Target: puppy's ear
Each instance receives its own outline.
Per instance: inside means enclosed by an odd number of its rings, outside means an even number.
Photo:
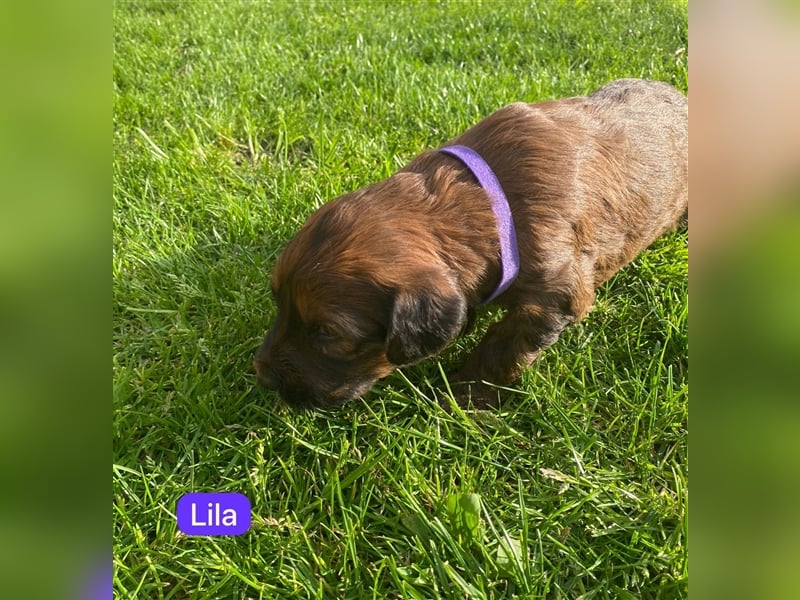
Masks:
[[[446,346],[462,329],[466,321],[467,311],[467,302],[454,283],[439,281],[435,284],[400,290],[396,293],[386,342],[386,356],[391,363],[398,366],[412,364],[435,354]]]

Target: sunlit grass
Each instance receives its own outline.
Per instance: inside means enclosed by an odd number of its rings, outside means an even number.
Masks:
[[[688,398],[687,232],[667,235],[603,288],[588,319],[572,328],[532,367],[500,410],[480,413],[444,412],[438,402],[447,395],[440,366],[457,362],[476,338],[462,340],[441,357],[391,375],[365,398],[332,412],[294,415],[256,387],[249,361],[274,313],[267,284],[274,258],[309,213],[328,199],[388,175],[418,152],[439,145],[505,103],[586,93],[619,76],[662,79],[687,92],[687,20],[685,3],[563,3],[233,3],[117,2],[114,11],[114,491],[115,590],[121,598],[317,598],[682,597],[687,594]],[[176,530],[176,500],[188,491],[238,491],[248,496],[253,506],[253,528],[239,538],[189,538]]]

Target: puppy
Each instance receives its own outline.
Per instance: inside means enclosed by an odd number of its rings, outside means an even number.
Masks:
[[[494,404],[498,396],[490,384],[511,385],[566,326],[581,319],[591,308],[597,287],[688,214],[688,99],[666,83],[622,78],[586,96],[532,104],[515,103],[498,110],[440,149],[423,152],[390,178],[336,198],[312,214],[278,259],[270,282],[278,313],[253,362],[259,381],[295,408],[328,407],[357,398],[394,369],[435,355],[462,333],[476,307],[490,300],[505,308],[505,318],[492,326],[452,380],[458,382],[457,401],[479,407]]]

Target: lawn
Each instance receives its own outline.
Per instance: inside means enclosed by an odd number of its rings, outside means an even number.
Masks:
[[[440,357],[389,376],[364,398],[335,411],[295,415],[255,384],[251,358],[274,314],[268,279],[277,254],[308,215],[328,199],[389,175],[419,152],[442,143],[506,103],[585,94],[620,76],[665,80],[687,93],[687,3],[625,1],[615,2],[116,2],[114,7],[113,122],[113,485],[114,589],[119,598],[680,598],[688,596],[688,231],[682,230],[661,239],[600,290],[594,310],[540,357],[498,411],[448,413],[439,408],[441,371],[456,363],[477,337],[462,340]],[[177,531],[176,500],[192,490],[242,492],[252,502],[252,528],[240,537],[188,537]],[[477,333],[497,315],[486,310]]]

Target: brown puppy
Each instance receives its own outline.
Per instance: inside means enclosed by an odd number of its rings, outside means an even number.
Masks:
[[[396,367],[411,364],[436,354],[461,333],[470,312],[492,294],[502,276],[498,224],[486,191],[462,161],[438,151],[426,151],[388,179],[335,199],[313,213],[279,258],[272,277],[272,289],[279,311],[253,362],[261,384],[276,390],[291,407],[308,408],[340,404],[361,395]],[[496,176],[511,207],[521,263],[517,279],[495,301],[507,310],[505,317],[490,328],[454,380],[475,383],[458,387],[459,402],[483,406],[497,399],[493,389],[483,382],[506,385],[514,382],[543,349],[555,342],[562,330],[589,312],[596,288],[688,213],[688,100],[668,84],[631,79],[614,81],[590,95],[535,104],[516,103],[502,108],[447,144],[468,146],[482,156]]]

